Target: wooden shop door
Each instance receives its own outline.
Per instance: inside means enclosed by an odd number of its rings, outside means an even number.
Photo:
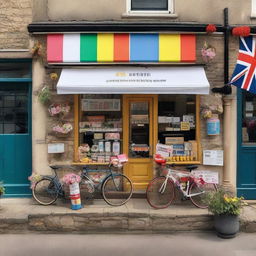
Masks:
[[[124,173],[132,180],[135,190],[145,190],[149,181],[153,178],[153,156],[155,149],[157,137],[157,96],[153,95],[124,95],[123,98],[123,147],[123,152],[128,155],[129,160],[124,169]]]

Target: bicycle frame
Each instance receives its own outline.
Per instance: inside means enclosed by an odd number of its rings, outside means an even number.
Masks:
[[[104,185],[105,180],[106,180],[111,176],[114,182],[114,184],[117,190],[118,188],[118,187],[115,182],[115,181],[114,177],[118,174],[113,173],[112,168],[111,170],[111,166],[109,166],[108,170],[107,168],[107,173],[108,173],[103,179],[102,178],[98,184],[93,181],[90,177],[90,174],[89,176],[88,171],[86,167],[83,168],[83,171],[81,175],[81,178],[84,179],[84,178],[89,181],[94,188],[95,189],[99,190],[101,191],[103,183]],[[93,190],[92,194],[94,192]]]
[[[189,177],[186,183],[186,190],[183,189],[181,184],[178,179],[177,179],[171,174],[176,171],[169,169],[168,168],[168,172],[166,176],[165,180],[161,186],[158,192],[163,194],[166,188],[166,186],[169,178],[171,180],[182,193],[184,197],[188,198],[199,195],[204,193],[206,192],[202,190],[201,192],[197,193],[189,194],[189,189],[191,185],[191,183]],[[185,176],[184,174],[184,177],[187,177],[187,175]]]
[[[63,187],[59,179],[55,170],[54,169],[55,175],[53,176],[47,175],[43,176],[43,177],[51,179],[55,185],[56,191],[57,189],[58,196],[63,196],[64,194],[64,192]]]

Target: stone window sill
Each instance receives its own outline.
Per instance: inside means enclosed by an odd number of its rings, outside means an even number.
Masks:
[[[175,19],[179,16],[177,14],[173,13],[169,14],[171,13],[162,13],[164,14],[158,13],[123,13],[122,16],[122,18],[148,18],[152,19],[157,18],[164,18]]]

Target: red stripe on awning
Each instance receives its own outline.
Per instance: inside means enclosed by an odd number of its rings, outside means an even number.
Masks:
[[[195,35],[190,35],[182,34],[181,37],[181,62],[194,62],[196,59],[196,39]]]
[[[47,35],[47,61],[50,62],[63,62],[63,34],[51,34]]]
[[[119,62],[128,62],[130,58],[129,57],[129,34],[114,34],[114,61]]]

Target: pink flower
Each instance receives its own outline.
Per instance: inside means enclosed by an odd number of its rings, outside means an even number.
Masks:
[[[76,183],[80,183],[81,179],[81,177],[80,176],[73,173],[69,173],[65,175],[64,176],[62,179],[63,183],[67,184],[68,185]]]

